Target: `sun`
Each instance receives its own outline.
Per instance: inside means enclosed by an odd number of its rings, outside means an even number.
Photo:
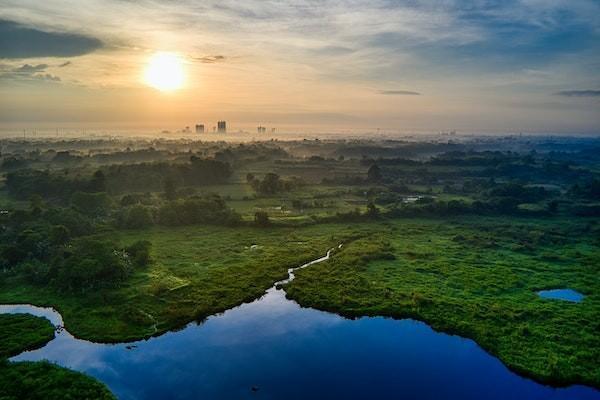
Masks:
[[[183,62],[180,56],[175,53],[163,52],[157,52],[150,58],[144,73],[144,80],[146,84],[161,91],[173,91],[179,89],[184,85],[185,77]]]

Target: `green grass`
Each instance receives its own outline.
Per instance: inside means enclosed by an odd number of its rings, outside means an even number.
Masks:
[[[46,319],[37,317],[27,314],[0,314],[0,350],[0,359],[12,357],[26,350],[31,350],[41,347],[54,338],[54,328],[50,322]]]
[[[287,268],[321,256],[329,248],[343,241],[346,245],[329,261],[298,272],[297,279],[286,288],[289,295],[303,305],[336,312],[347,316],[381,315],[399,318],[409,317],[425,321],[435,329],[472,338],[514,370],[542,381],[557,383],[581,383],[600,386],[600,371],[597,367],[600,359],[600,240],[598,220],[486,218],[471,217],[460,219],[404,219],[356,224],[332,224],[297,227],[244,228],[201,227],[157,228],[140,231],[122,231],[112,235],[125,244],[140,240],[151,241],[153,262],[148,269],[137,271],[122,287],[90,293],[68,293],[30,285],[17,278],[7,278],[0,288],[0,302],[51,305],[61,311],[67,327],[75,336],[94,341],[127,341],[160,334],[259,297],[276,281],[285,277]],[[536,290],[569,287],[587,295],[583,302],[575,304],[538,298]]]
[[[407,317],[425,321],[435,329],[472,338],[514,370],[539,380],[559,384],[582,383],[600,387],[600,277],[600,234],[597,221],[533,220],[480,219],[462,220],[397,220],[376,236],[361,239],[351,243],[329,261],[298,272],[297,277],[286,289],[288,295],[302,305],[340,313],[347,316],[380,315],[402,318]],[[536,292],[541,289],[571,287],[587,296],[580,304],[539,298]]]
[[[25,314],[0,314],[0,379],[0,400],[19,400],[23,399],[38,400],[55,400],[72,399],[107,400],[115,398],[103,384],[81,373],[69,370],[47,362],[10,362],[5,359],[25,351],[41,347],[54,338],[54,328],[47,319]]]
[[[0,303],[26,303],[57,308],[62,315],[67,329],[77,337],[100,342],[130,341],[155,335],[178,328],[193,320],[199,320],[261,296],[274,282],[287,276],[287,269],[323,255],[327,249],[352,236],[363,234],[373,227],[352,228],[342,225],[322,225],[300,228],[241,228],[202,227],[158,228],[141,231],[126,231],[115,234],[124,245],[139,240],[149,240],[152,244],[152,265],[146,269],[138,271],[122,287],[84,293],[59,292],[51,287],[32,286],[17,278],[8,278],[0,288]]]
[[[20,400],[24,399],[33,400],[111,400],[115,398],[103,384],[81,373],[57,366],[48,362],[19,362],[15,363],[0,361],[0,400]]]

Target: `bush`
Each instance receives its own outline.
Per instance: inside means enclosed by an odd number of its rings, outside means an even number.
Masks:
[[[57,284],[67,290],[85,290],[108,286],[114,286],[124,280],[129,273],[129,269],[123,252],[117,251],[118,247],[111,241],[88,238],[75,239],[63,256],[54,261],[57,272]]]
[[[153,220],[152,215],[150,211],[147,207],[140,205],[135,205],[129,209],[124,223],[126,228],[136,229],[145,228],[153,225]]]
[[[51,268],[49,263],[45,263],[34,259],[23,262],[20,266],[23,274],[28,281],[35,284],[44,284],[50,281],[51,273]]]
[[[373,164],[369,169],[367,173],[367,180],[370,182],[374,183],[378,182],[382,180],[382,175],[380,167],[377,164]]]
[[[253,188],[259,195],[268,196],[276,194],[280,192],[292,191],[293,190],[303,186],[305,183],[301,178],[293,177],[283,180],[275,173],[268,173],[264,176],[262,181],[253,177],[249,182]]]
[[[170,201],[164,204],[158,211],[158,222],[163,225],[172,226],[189,225],[201,223],[231,225],[239,222],[240,216],[228,207],[222,197],[216,196],[198,197],[194,197],[183,200]]]
[[[70,232],[68,228],[63,225],[53,225],[50,229],[49,238],[50,242],[54,245],[62,245],[68,242],[70,238]]]
[[[104,192],[93,193],[77,192],[72,195],[71,203],[76,210],[88,216],[102,216],[107,215],[111,205],[111,201],[108,195]]]
[[[137,241],[130,246],[126,248],[126,252],[127,252],[133,265],[137,267],[144,267],[148,266],[151,262],[150,250],[151,248],[151,242],[145,240]]]
[[[261,227],[266,227],[270,225],[270,221],[268,213],[267,213],[263,211],[259,211],[255,213],[254,220],[255,225]]]

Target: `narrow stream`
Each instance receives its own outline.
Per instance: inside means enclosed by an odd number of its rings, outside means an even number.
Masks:
[[[349,320],[334,314],[301,307],[293,301],[286,299],[284,290],[277,288],[294,279],[294,271],[329,259],[333,249],[323,257],[288,271],[288,278],[277,283],[260,298],[209,318],[200,325],[193,323],[181,330],[138,342],[118,344],[98,344],[75,338],[66,330],[59,329],[55,338],[43,348],[23,353],[10,360],[17,361],[46,359],[93,376],[104,382],[121,399],[365,399],[370,398],[385,399],[408,398],[431,399],[600,399],[600,392],[592,388],[577,385],[564,388],[552,388],[522,377],[508,370],[499,360],[485,352],[472,340],[433,331],[427,324],[408,319],[398,320],[378,317]],[[55,310],[27,305],[0,305],[0,313],[27,313],[47,317],[56,327],[63,327],[62,317]]]

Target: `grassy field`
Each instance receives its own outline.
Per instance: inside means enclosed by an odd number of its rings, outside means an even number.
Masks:
[[[38,400],[86,399],[110,400],[114,398],[105,386],[97,381],[80,373],[63,368],[47,362],[9,362],[5,358],[21,353],[22,351],[34,349],[42,346],[54,338],[54,328],[47,319],[24,314],[0,314],[0,377],[0,400],[19,400],[23,399]]]
[[[289,296],[305,306],[336,312],[349,316],[380,315],[400,318],[409,317],[425,321],[435,329],[472,338],[514,370],[540,380],[558,384],[584,383],[600,387],[600,282],[600,227],[597,221],[479,219],[445,220],[397,220],[388,224],[379,234],[350,243],[330,261],[299,271],[296,278],[286,289]],[[541,289],[565,287],[575,289],[587,297],[580,303],[543,299],[535,293]]]
[[[152,266],[137,272],[120,288],[81,293],[60,292],[51,287],[33,286],[16,277],[6,280],[0,290],[0,303],[30,303],[42,306],[52,305],[61,312],[68,330],[77,337],[100,342],[128,341],[156,335],[182,326],[187,322],[198,320],[259,297],[276,281],[286,277],[286,269],[323,255],[327,249],[351,238],[366,234],[374,226],[321,225],[295,229],[274,227],[266,229],[254,228],[187,227],[175,228],[158,228],[140,231],[125,231],[115,234],[124,245],[139,240],[149,240],[152,244]]]
[[[54,338],[54,328],[47,319],[35,317],[27,314],[0,314],[0,325],[3,329],[0,329],[0,359],[12,357],[20,353],[25,350],[31,350],[41,347]]]

